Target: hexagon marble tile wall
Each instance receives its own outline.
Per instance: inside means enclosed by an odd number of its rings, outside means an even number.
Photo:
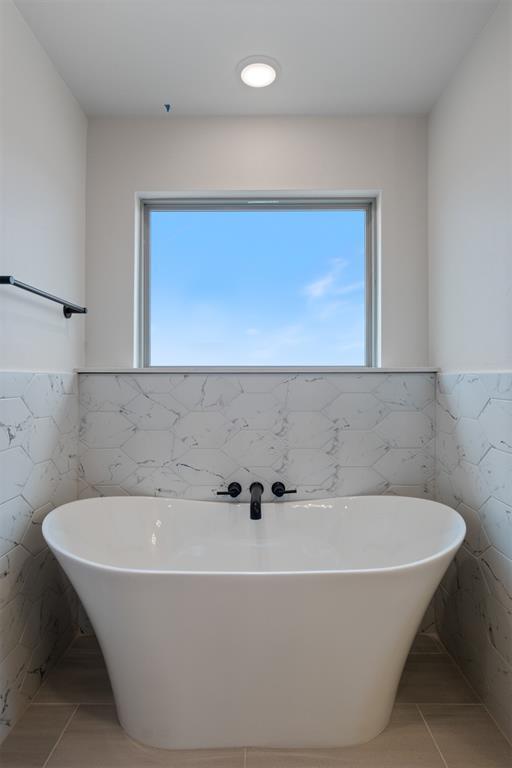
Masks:
[[[265,498],[270,498],[269,485],[278,478],[297,488],[302,497],[392,492],[432,496],[434,475],[433,442],[434,374],[335,373],[318,375],[244,374],[237,375],[157,374],[127,375],[92,374],[80,376],[81,427],[80,432],[81,497],[96,494],[154,494],[207,499],[233,479],[241,482],[247,499],[249,481],[259,478],[266,488]]]
[[[441,637],[502,727],[512,739],[512,373],[484,373],[480,374],[439,374],[437,388],[437,467],[436,476],[437,498],[455,508],[464,516],[467,526],[467,535],[464,544],[446,575],[435,599],[436,623]]]
[[[78,413],[77,378],[75,374],[0,373],[0,740],[5,736],[39,686],[47,670],[69,644],[75,633],[77,610],[77,600],[69,583],[51,555],[41,535],[41,523],[50,509],[77,497],[77,459]]]

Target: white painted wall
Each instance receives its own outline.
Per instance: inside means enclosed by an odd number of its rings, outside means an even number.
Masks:
[[[502,2],[460,66],[432,112],[429,123],[429,236],[430,280],[430,358],[432,363],[448,370],[472,371],[512,368],[512,4],[508,0]]]
[[[135,213],[137,193],[156,193],[261,190],[382,191],[382,364],[386,366],[423,365],[427,359],[426,165],[426,119],[422,117],[314,118],[178,118],[171,116],[154,119],[97,118],[90,121],[88,138],[87,199],[87,301],[88,305],[86,357],[88,366],[130,367],[134,359],[134,278],[136,246]]]
[[[84,301],[85,178],[86,162],[86,118],[73,96],[17,10],[9,0],[0,1],[0,274],[12,274],[19,279],[78,303]],[[83,359],[84,317],[78,316],[66,321],[59,306],[7,286],[0,286],[0,369],[66,371],[81,364]]]

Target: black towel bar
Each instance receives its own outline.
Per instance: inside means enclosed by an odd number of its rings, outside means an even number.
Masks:
[[[34,287],[18,280],[13,277],[14,276],[0,276],[0,284],[8,284],[22,289],[59,304],[63,305],[63,313],[65,317],[69,319],[74,314],[86,314],[88,309],[62,299],[40,289]]]

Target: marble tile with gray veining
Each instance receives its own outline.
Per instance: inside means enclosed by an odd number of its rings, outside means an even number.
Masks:
[[[441,636],[498,722],[512,736],[512,391],[512,373],[442,374],[438,375],[436,422],[436,495],[438,499],[453,506],[465,519],[467,530],[465,541],[436,596],[436,624]]]
[[[0,739],[6,735],[38,688],[47,670],[70,641],[75,631],[78,613],[76,596],[44,542],[41,530],[44,518],[56,505],[78,498],[78,401],[77,376],[73,374],[18,373],[0,372]]]
[[[188,498],[210,499],[231,480],[238,478],[243,485],[258,477],[266,487],[264,498],[270,498],[269,487],[274,480],[283,479],[305,497],[320,497],[337,493],[380,493],[399,486],[411,495],[431,495],[434,470],[430,444],[433,440],[434,374],[335,373],[331,374],[162,374],[84,374],[80,375],[81,439],[80,451],[81,497],[107,493],[114,487],[131,494],[183,495]]]

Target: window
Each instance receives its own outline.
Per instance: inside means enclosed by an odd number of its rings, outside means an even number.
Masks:
[[[373,222],[373,200],[248,200],[154,201],[143,203],[142,345],[144,366],[360,366],[373,364],[374,317]]]

